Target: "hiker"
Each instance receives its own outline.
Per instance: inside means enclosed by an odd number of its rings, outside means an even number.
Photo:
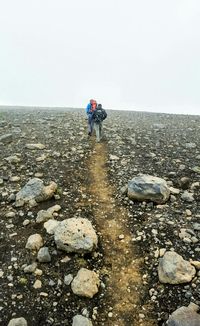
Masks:
[[[102,138],[102,134],[103,120],[105,120],[107,116],[107,114],[105,110],[103,109],[101,104],[98,104],[97,108],[96,109],[93,114],[94,128],[96,132],[96,141],[99,143]]]
[[[95,100],[91,99],[89,104],[87,105],[86,109],[86,113],[88,117],[88,135],[90,136],[92,135],[94,123],[93,118],[93,114],[97,107],[97,102]]]

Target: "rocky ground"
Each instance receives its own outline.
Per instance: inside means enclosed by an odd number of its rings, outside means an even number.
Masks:
[[[101,144],[96,144],[95,137],[88,138],[84,110],[12,109],[1,108],[0,113],[0,282],[0,325],[7,325],[12,318],[24,317],[29,326],[44,325],[92,325],[108,325],[118,326],[125,325],[166,325],[169,315],[178,308],[193,303],[200,306],[200,213],[199,209],[200,191],[200,116],[188,116],[131,112],[108,111],[108,117],[104,124],[105,136]],[[87,218],[95,230],[98,240],[97,246],[94,237],[91,246],[70,252],[63,251],[57,244],[53,232],[47,233],[43,222],[37,223],[38,211],[45,210],[54,207],[50,213],[44,213],[46,220],[60,221],[73,218]],[[159,177],[165,179],[170,190],[170,196],[165,204],[158,204],[149,200],[137,201],[127,196],[127,182],[141,173]],[[188,280],[181,283],[180,276],[168,274],[171,281],[165,282],[158,273],[163,256],[167,259],[166,251],[175,252],[188,262],[187,273]],[[51,196],[43,191],[41,200],[22,203],[16,200],[19,192],[30,179],[40,178],[46,185],[55,182]],[[77,281],[76,275],[83,268],[96,273],[88,278],[95,282],[81,294],[76,285]],[[28,237],[38,233],[42,238],[42,245],[32,250],[27,244]],[[48,248],[45,262],[41,260],[38,251],[41,246]],[[183,262],[177,274],[182,274]],[[31,263],[32,269],[28,274],[27,268]],[[80,316],[73,319],[77,314],[85,317],[84,322]]]

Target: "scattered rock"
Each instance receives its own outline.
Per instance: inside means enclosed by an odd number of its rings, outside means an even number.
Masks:
[[[34,234],[30,236],[29,237],[26,244],[26,249],[35,250],[39,250],[43,245],[43,240],[40,234]]]
[[[34,144],[26,144],[26,148],[32,150],[36,149],[43,150],[45,147],[46,146],[40,143],[34,143],[36,144],[32,143]]]
[[[88,318],[81,315],[77,315],[73,317],[73,322],[72,326],[92,326],[92,323]]]
[[[48,186],[44,186],[43,182],[41,179],[37,178],[32,178],[34,179],[29,180],[27,184],[16,194],[16,205],[17,207],[22,206],[26,203],[32,201],[30,200],[34,200],[37,202],[41,202],[50,199],[54,194],[57,188],[57,184],[55,182],[51,182]]]
[[[55,231],[60,223],[60,222],[53,219],[52,219],[48,220],[48,221],[44,223],[44,228],[45,228],[47,233],[50,234],[54,234],[55,232]]]
[[[173,252],[167,251],[163,257],[164,258],[160,258],[159,262],[158,271],[159,280],[161,283],[178,284],[190,282],[193,278],[195,276],[196,272],[195,268],[187,261],[186,261],[179,255],[175,252]]]
[[[148,175],[142,175],[134,178],[130,181],[128,183],[128,198],[133,199],[141,201],[149,200],[156,203],[160,203],[160,204],[164,203],[168,200],[170,195],[170,191],[165,180],[160,178]]]
[[[79,296],[81,296],[91,298],[98,292],[98,288],[100,284],[100,281],[98,275],[93,271],[83,268],[81,268],[78,272],[76,277],[73,280],[71,284],[71,286],[73,293]]]
[[[97,247],[97,243],[98,241],[96,233],[91,223],[88,219],[82,218],[70,218],[63,221],[59,223],[57,228],[55,230],[54,237],[57,248],[63,250],[67,252],[77,252],[81,253],[90,252]]]
[[[169,318],[167,322],[167,325],[170,326],[199,326],[200,324],[200,315],[195,311],[198,309],[198,305],[197,308],[189,305],[190,306],[186,307],[184,306],[179,308],[175,311],[172,314]]]
[[[40,249],[37,255],[37,257],[38,261],[44,263],[49,262],[51,261],[51,257],[49,253],[48,247],[44,247],[40,248]]]
[[[8,326],[28,326],[26,319],[22,317],[18,318],[14,318],[9,321]]]
[[[0,136],[0,143],[7,144],[11,143],[13,140],[13,138],[12,134],[7,134]]]
[[[188,191],[183,191],[185,192],[181,195],[181,199],[184,201],[189,202],[193,202],[194,200],[193,193],[189,193]]]

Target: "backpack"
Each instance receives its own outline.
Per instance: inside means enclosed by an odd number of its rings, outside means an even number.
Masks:
[[[106,119],[107,115],[106,111],[102,108],[100,108],[96,107],[98,108],[94,111],[93,115],[93,119],[95,123],[100,123],[104,120]]]

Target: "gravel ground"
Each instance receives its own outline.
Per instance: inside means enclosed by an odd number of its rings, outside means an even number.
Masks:
[[[86,313],[93,321],[93,325],[115,325],[112,321],[112,303],[107,293],[107,277],[104,266],[109,264],[105,259],[104,238],[99,225],[95,221],[94,212],[97,203],[90,192],[92,161],[96,146],[94,137],[88,138],[84,110],[60,109],[0,109],[0,136],[12,133],[12,141],[7,144],[0,144],[0,262],[0,325],[7,325],[12,317],[25,317],[29,326],[44,325],[72,325],[72,318],[77,314]],[[122,207],[126,210],[128,218],[125,223],[132,239],[135,257],[142,260],[140,271],[142,278],[142,291],[140,301],[136,310],[141,315],[137,318],[134,311],[123,317],[123,325],[148,325],[148,321],[152,320],[151,325],[165,325],[168,315],[179,307],[193,302],[200,305],[200,271],[189,284],[175,285],[160,284],[157,272],[160,249],[173,250],[187,259],[200,260],[200,231],[196,230],[193,223],[200,223],[199,201],[200,197],[200,116],[188,116],[118,111],[108,111],[108,117],[104,125],[105,135],[101,146],[106,154],[104,169],[113,192],[109,200],[113,200],[118,208]],[[62,208],[54,217],[60,221],[74,216],[88,218],[94,225],[99,236],[98,248],[94,253],[84,255],[64,253],[56,249],[53,236],[46,233],[43,225],[35,223],[37,212],[42,209],[46,209],[58,203]],[[151,202],[138,203],[130,200],[122,192],[122,186],[139,173],[148,174],[164,178],[170,186],[180,190],[178,194],[172,194],[166,205],[156,205]],[[34,176],[40,177],[46,185],[53,180],[59,185],[55,197],[34,207],[15,207],[15,194]],[[70,286],[64,284],[64,276],[71,273],[74,277],[82,266],[100,273],[101,284],[98,294],[91,299],[79,297],[73,293]],[[42,270],[42,275],[25,274],[23,270],[25,264],[29,264],[36,260],[36,254],[24,249],[29,235],[40,232],[44,239],[52,258],[50,263],[38,263],[38,269]],[[186,229],[196,240],[185,241],[179,237],[180,229]],[[25,144],[41,143],[46,146],[41,150],[28,150]],[[193,202],[186,202],[181,197],[186,188],[194,197]],[[4,159],[12,155],[17,156],[19,163],[10,163]],[[36,279],[41,280],[43,286],[39,289],[34,289],[33,285]],[[188,183],[183,185],[182,177],[187,177]],[[22,224],[27,219],[27,225]]]

